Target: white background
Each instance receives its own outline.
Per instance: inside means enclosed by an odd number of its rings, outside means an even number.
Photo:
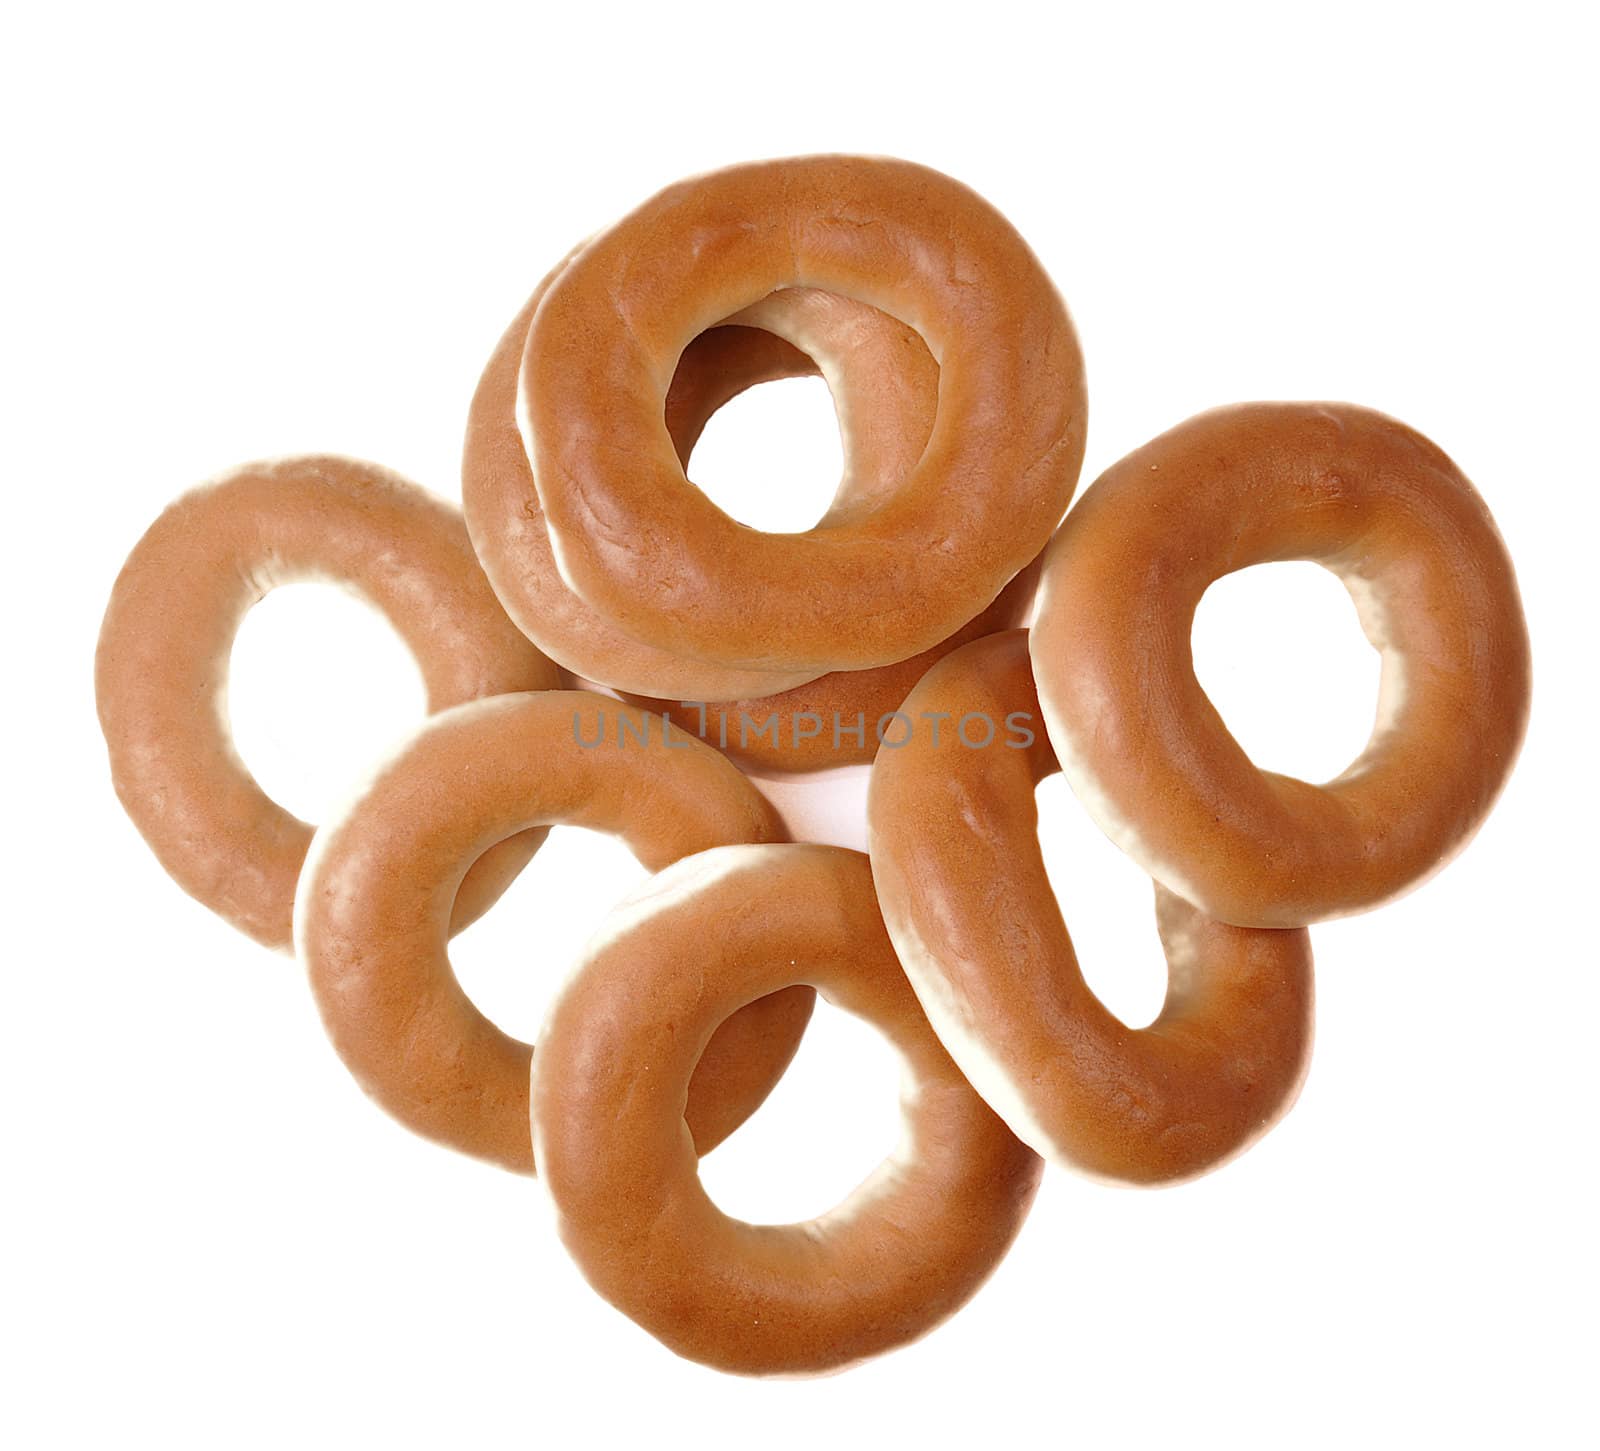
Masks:
[[[6,179],[3,352],[10,883],[4,1039],[3,1440],[18,1446],[854,1445],[887,1439],[930,1445],[1594,1444],[1594,893],[1595,289],[1593,46],[1571,7],[1023,7],[614,7],[32,7],[0,44]],[[111,796],[91,698],[93,638],[119,561],[173,494],[240,460],[312,449],[367,455],[452,495],[466,405],[482,361],[529,289],[572,243],[677,177],[737,159],[829,149],[897,153],[943,168],[987,194],[1028,237],[1070,301],[1089,363],[1089,480],[1128,449],[1205,406],[1261,397],[1353,399],[1395,413],[1441,442],[1485,492],[1520,567],[1537,662],[1534,719],[1517,776],[1480,838],[1443,877],[1383,912],[1317,929],[1319,1046],[1299,1107],[1244,1159],[1189,1187],[1136,1193],[1052,1171],[1014,1253],[970,1307],[921,1343],[838,1377],[766,1384],[680,1362],[590,1293],[557,1245],[539,1187],[412,1139],[360,1096],[325,1042],[299,971],[214,920],[164,878]],[[401,648],[356,603],[308,587],[275,596],[249,620],[236,654],[234,713],[247,759],[285,802],[311,815],[416,718],[421,696]],[[1371,717],[1376,669],[1341,590],[1311,566],[1280,566],[1230,579],[1205,601],[1195,637],[1202,677],[1260,760],[1325,777],[1358,748]],[[896,1122],[894,1064],[867,1028],[821,1012],[789,1080],[704,1172],[726,1208],[784,1218],[826,1208],[888,1147]],[[558,831],[499,909],[458,944],[460,973],[488,1010],[526,1036],[580,943],[638,871],[615,843]],[[1051,870],[1093,984],[1135,1024],[1155,1013],[1164,980],[1144,880],[1085,821],[1058,778],[1042,795]],[[820,384],[761,389],[713,425],[696,472],[741,518],[803,526],[830,494],[839,458]],[[859,842],[859,779],[785,794],[803,830]]]

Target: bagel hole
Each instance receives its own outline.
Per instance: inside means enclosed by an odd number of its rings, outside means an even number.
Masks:
[[[692,452],[688,472],[692,482],[723,511],[742,524],[767,533],[799,533],[813,528],[830,507],[844,468],[839,424],[827,385],[820,377],[805,377],[765,382],[736,396],[713,415]]]
[[[1238,742],[1258,767],[1312,782],[1327,782],[1341,773],[1365,748],[1376,718],[1381,658],[1364,635],[1353,600],[1337,576],[1315,563],[1299,561],[1257,565],[1220,578],[1207,590],[1196,611],[1191,637],[1195,676]]]
[[[421,674],[406,645],[378,610],[346,589],[326,583],[293,583],[274,589],[246,614],[236,635],[228,667],[227,706],[234,747],[266,795],[304,821],[320,822],[348,796],[353,783],[361,780],[417,726],[426,714],[426,694]]]
[[[535,1042],[550,1004],[579,960],[585,945],[613,907],[649,877],[619,837],[572,826],[553,827],[531,861],[493,907],[453,939],[448,952],[456,978],[473,1003],[501,1030],[527,1043]]]
[[[819,998],[794,1060],[761,1108],[728,1139],[700,1161],[700,1176],[707,1193],[725,1214],[756,1224],[790,1224],[816,1218],[838,1207],[896,1148],[901,1132],[902,1061],[897,1051],[870,1025]]]
[[[1132,1030],[1148,1026],[1157,1017],[1165,1000],[1167,981],[1165,961],[1155,937],[1154,900],[1150,879],[1099,830],[1072,792],[1065,777],[1056,772],[1036,788],[1039,849],[1073,943],[1084,982],[1109,1011]]]

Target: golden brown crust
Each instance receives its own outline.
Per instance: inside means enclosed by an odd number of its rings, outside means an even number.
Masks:
[[[1073,509],[1047,556],[1031,650],[1050,738],[1079,797],[1111,837],[1171,890],[1224,921],[1253,926],[1296,926],[1370,908],[1414,886],[1450,859],[1479,827],[1509,774],[1525,729],[1530,690],[1529,645],[1513,568],[1487,507],[1457,467],[1430,441],[1385,415],[1346,404],[1264,403],[1223,408],[1190,420],[1114,464]],[[1234,740],[1194,677],[1189,645],[1194,610],[1208,585],[1224,574],[1262,561],[1312,559],[1340,575],[1355,597],[1368,636],[1384,655],[1378,722],[1365,752],[1334,781],[1318,786],[1257,769]]]
[[[556,668],[506,618],[477,563],[459,511],[384,468],[343,457],[307,456],[244,466],[175,500],[140,540],[118,577],[104,618],[96,658],[96,697],[117,795],[166,870],[186,891],[259,942],[282,949],[291,945],[294,890],[313,829],[265,796],[234,750],[227,725],[225,691],[231,646],[243,615],[276,584],[323,578],[347,586],[383,612],[418,661],[431,712],[486,695],[558,685]],[[452,928],[463,927],[490,905],[531,856],[543,832],[500,844],[465,879]]]
[[[680,702],[731,701],[777,718],[780,738],[791,739],[791,716],[812,707],[799,701],[836,701],[843,715],[891,709],[944,645],[874,671],[839,672],[823,686],[805,672],[778,674],[716,666],[644,645],[587,604],[561,578],[515,420],[517,373],[529,322],[565,262],[545,280],[506,332],[484,372],[472,405],[462,467],[467,520],[490,578],[519,624],[557,661],[582,678],[605,684],[652,708],[671,708],[682,724],[695,718]],[[725,402],[764,381],[824,372],[834,397],[845,447],[845,468],[835,497],[819,526],[846,526],[885,499],[918,462],[932,430],[938,405],[939,369],[919,337],[902,323],[862,303],[811,289],[781,288],[693,339],[679,359],[664,405],[664,422],[680,463],[685,467],[707,421]],[[952,641],[1017,624],[1030,603],[1037,569],[1030,565]],[[871,758],[871,750],[833,752],[813,744],[769,761],[758,743],[743,759],[782,770],[809,770]],[[807,683],[821,687],[791,701],[779,697]]]
[[[542,521],[513,414],[517,367],[529,321],[559,267],[509,328],[485,371],[472,407],[463,471],[469,525],[504,507],[509,493],[529,500],[509,532],[480,524],[477,542],[510,608],[551,655],[580,676],[620,689],[633,703],[661,712],[753,769],[797,773],[869,762],[876,748],[875,724],[898,706],[929,664],[965,641],[1021,623],[1031,605],[1039,560],[1019,573],[990,605],[950,638],[910,659],[866,670],[833,672],[778,691],[786,676],[727,670],[655,650],[623,634],[574,594],[561,579],[548,540],[534,526]],[[916,466],[934,425],[940,372],[920,338],[903,324],[864,304],[806,288],[779,290],[692,340],[680,359],[665,401],[667,431],[684,465],[710,416],[739,392],[762,381],[815,374],[819,365],[795,343],[815,351],[830,379],[846,444],[846,468],[825,522],[840,526],[871,511]],[[663,682],[656,691],[642,692],[628,683],[646,678]],[[731,689],[735,698],[702,713],[701,704],[723,702]],[[659,691],[676,682],[684,690],[663,696]],[[762,693],[737,693],[754,681]]]
[[[533,1122],[539,1171],[556,1204],[561,1237],[598,1291],[679,1354],[746,1375],[832,1370],[904,1343],[933,1328],[973,1295],[1009,1247],[1034,1197],[1042,1167],[974,1094],[929,1029],[884,933],[865,857],[836,847],[732,847],[700,854],[661,874],[607,922],[553,1010],[540,1037],[534,1077]],[[903,1146],[834,1211],[806,1224],[753,1226],[724,1216],[703,1192],[683,1117],[683,1088],[712,1032],[743,1005],[797,981],[812,984],[832,1002],[878,1026],[902,1054],[909,1072]]]
[[[536,826],[573,825],[614,833],[652,870],[717,844],[782,840],[783,826],[766,800],[720,754],[625,705],[586,692],[552,691],[484,700],[431,720],[342,817],[319,831],[302,880],[296,911],[296,943],[333,1044],[362,1087],[388,1111],[419,1134],[517,1171],[532,1172],[527,1108],[530,1047],[497,1029],[464,995],[445,950],[448,909],[464,870],[494,844]],[[812,1006],[806,990],[765,997],[729,1023],[701,1066],[687,1115],[704,1152],[753,1112],[791,1059]]]
[[[521,366],[521,423],[544,521],[567,583],[625,633],[663,650],[726,666],[814,674],[893,663],[935,646],[986,607],[1042,547],[1069,500],[1081,460],[1084,420],[1081,356],[1065,307],[1034,256],[1003,218],[976,195],[936,172],[904,162],[848,157],[814,157],[731,168],[670,187],[585,246],[555,279],[532,320]],[[818,289],[913,321],[940,366],[939,407],[927,448],[908,475],[853,518],[792,535],[762,534],[737,524],[688,484],[661,418],[666,388],[684,344],[707,327],[783,288]],[[528,500],[510,496],[472,523],[476,539],[513,527]]]
[[[1158,887],[1157,916],[1170,974],[1166,1004],[1150,1027],[1132,1031],[1106,1010],[1084,981],[1038,847],[1035,787],[1058,768],[1041,728],[1023,631],[969,644],[932,669],[904,704],[912,719],[944,718],[938,738],[923,724],[902,748],[881,750],[869,789],[869,832],[873,870],[888,929],[910,980],[942,1041],[974,1085],[1020,1137],[1054,1161],[1104,1177],[1140,1184],[1169,1182],[1210,1170],[1254,1141],[1292,1105],[1308,1065],[1312,1034],[1313,980],[1309,933],[1224,927]],[[979,749],[963,743],[959,722],[971,712],[995,722],[995,739]]]
[[[949,638],[909,659],[864,670],[834,671],[780,693],[719,703],[628,695],[636,704],[668,714],[677,724],[711,742],[748,768],[780,773],[801,773],[871,762],[878,746],[878,729],[932,664],[967,641],[1021,624],[1031,606],[1041,561],[1037,558],[1013,578],[989,606]],[[831,359],[850,452],[845,477],[827,520],[841,524],[865,512],[904,478],[924,450],[936,416],[939,370],[919,338],[901,324],[872,308],[824,293],[806,292],[794,301],[793,290],[777,293],[737,315],[748,322],[783,328]],[[681,364],[667,399],[670,432],[675,397],[687,376]],[[673,434],[683,459],[693,442]]]
[[[940,644],[905,661],[866,670],[833,672],[773,696],[714,704],[656,700],[629,695],[634,703],[666,714],[681,727],[709,741],[748,769],[778,773],[802,773],[872,762],[878,750],[880,734],[898,733],[902,728],[892,718],[930,666],[968,642],[1023,624],[1035,594],[1040,563],[1037,559],[1012,580],[988,609]]]

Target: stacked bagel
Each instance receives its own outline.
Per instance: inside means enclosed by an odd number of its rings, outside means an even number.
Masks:
[[[95,665],[98,702],[118,796],[162,863],[185,890],[265,945],[298,953],[336,1050],[369,1095],[419,1134],[543,1182],[566,1244],[598,1291],[678,1353],[741,1374],[812,1372],[843,1366],[916,1338],[971,1297],[1021,1229],[1046,1161],[1128,1184],[1167,1184],[1212,1170],[1263,1134],[1291,1106],[1310,1060],[1313,990],[1310,924],[1382,904],[1439,869],[1482,823],[1513,766],[1529,708],[1529,647],[1511,562],[1482,499],[1442,451],[1399,422],[1350,404],[1247,404],[1193,418],[1114,464],[1069,511],[1086,442],[1083,361],[1068,311],[1035,254],[992,206],[950,178],[901,160],[815,157],[734,167],[672,186],[562,259],[513,320],[484,368],[467,423],[461,512],[378,466],[321,455],[247,466],[179,498],[137,544],[112,592]],[[267,798],[230,745],[224,708],[228,655],[242,615],[279,582],[335,578],[383,610],[420,662],[430,718],[335,819],[315,831]],[[1383,664],[1378,719],[1366,751],[1334,781],[1315,785],[1255,769],[1194,680],[1188,636],[1200,596],[1223,573],[1283,558],[1319,561],[1347,583]],[[701,1188],[696,1163],[756,1111],[797,1050],[817,993],[879,1027],[909,1066],[902,1146],[834,1212],[804,1224],[751,1226],[721,1213]],[[458,986],[448,939],[492,906],[556,823],[616,833],[654,876],[597,928],[533,1047],[499,1031]],[[1150,874],[1171,986],[1155,1023],[1130,1031],[1087,988],[1037,847],[1034,788],[1058,769],[1102,829]],[[690,484],[684,469],[709,417],[756,383],[821,373],[838,408],[846,465],[832,507],[808,532],[766,535],[733,521]],[[869,761],[868,855],[797,841],[743,768],[796,773]]]

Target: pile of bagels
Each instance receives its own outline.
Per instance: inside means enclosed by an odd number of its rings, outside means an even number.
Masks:
[[[492,352],[469,409],[460,510],[383,468],[331,455],[250,464],[183,495],[148,529],[115,582],[96,654],[97,703],[119,799],[165,869],[187,892],[264,945],[298,954],[336,1051],[371,1098],[422,1136],[543,1181],[568,1250],[599,1293],[681,1356],[747,1374],[828,1371],[910,1342],[959,1308],[990,1274],[1023,1224],[1046,1160],[1111,1181],[1163,1185],[1212,1170],[1262,1135],[1292,1104],[1308,1065],[1314,1005],[1309,924],[1388,902],[1446,863],[1486,818],[1520,747],[1531,689],[1528,640],[1511,562],[1484,501],[1441,449],[1396,420],[1350,404],[1259,403],[1222,408],[1184,422],[1112,465],[1072,507],[1087,428],[1083,360],[1066,306],[1032,250],[992,205],[941,173],[895,159],[821,156],[736,166],[674,185],[574,249],[542,282]],[[430,716],[335,819],[314,830],[265,795],[230,743],[225,679],[241,617],[279,583],[333,579],[377,606],[416,656]],[[1321,786],[1255,768],[1195,680],[1189,641],[1196,604],[1220,575],[1275,560],[1315,560],[1342,578],[1383,661],[1377,721],[1365,751]],[[696,1163],[759,1107],[796,1052],[817,993],[882,1030],[908,1069],[902,1144],[838,1209],[805,1224],[753,1225],[723,1215],[701,1187]],[[448,940],[494,904],[557,823],[616,834],[653,875],[599,927],[551,1008],[536,1048],[504,1034],[469,1001],[451,970]],[[1036,786],[1059,769],[1096,823],[1151,876],[1171,987],[1155,1022],[1130,1031],[1087,988],[1037,846]],[[769,535],[737,523],[688,482],[684,467],[709,417],[753,384],[820,373],[841,422],[846,466],[834,503],[811,530]],[[749,776],[867,762],[869,854],[797,841]]]

